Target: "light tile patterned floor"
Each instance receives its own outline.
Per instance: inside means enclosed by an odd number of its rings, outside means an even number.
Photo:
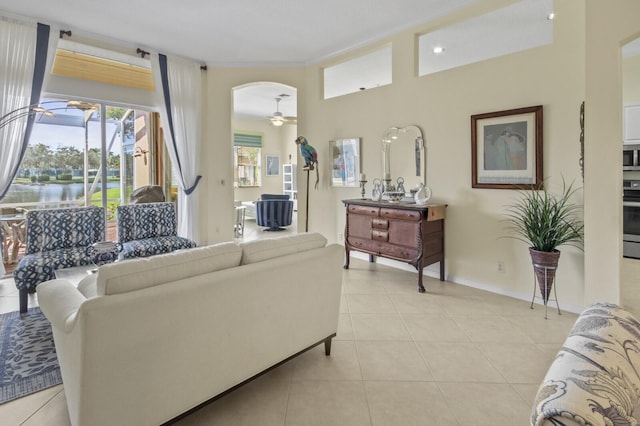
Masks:
[[[179,421],[179,425],[456,425],[527,425],[531,402],[545,372],[576,318],[575,314],[550,312],[549,319],[544,321],[544,309],[538,305],[531,311],[529,303],[430,278],[425,278],[426,294],[416,292],[416,274],[355,259],[345,273],[338,334],[329,357],[324,356],[323,347],[317,347],[260,378]],[[0,419],[6,425],[68,425],[69,421],[62,385],[0,406]],[[15,310],[17,306],[17,293],[10,280],[0,281],[0,312]],[[32,297],[30,304],[38,302]]]

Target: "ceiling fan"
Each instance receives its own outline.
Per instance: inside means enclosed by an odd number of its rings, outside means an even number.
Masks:
[[[276,112],[269,118],[272,124],[277,127],[281,126],[286,123],[297,123],[296,117],[288,116],[283,116],[282,112],[279,111],[279,104],[282,99],[288,97],[288,94],[280,94],[275,98],[276,102]]]

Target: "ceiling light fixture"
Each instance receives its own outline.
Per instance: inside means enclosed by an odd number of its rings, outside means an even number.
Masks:
[[[445,51],[444,47],[440,46],[437,46],[433,48],[433,53],[436,54],[440,54],[444,52]]]
[[[555,18],[555,14],[556,13],[552,12],[548,14],[547,17],[548,20],[553,20]]]
[[[277,112],[270,118],[272,125],[273,125],[277,127],[282,126],[284,123],[284,119],[281,112]]]

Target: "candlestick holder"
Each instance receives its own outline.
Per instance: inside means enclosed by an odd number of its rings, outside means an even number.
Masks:
[[[365,186],[368,181],[366,180],[360,180],[359,183],[360,183],[361,191],[361,199],[364,200],[366,199],[365,195],[366,193]]]
[[[393,192],[396,190],[395,186],[391,184],[391,178],[385,178],[384,180],[385,184],[384,187],[384,192]]]

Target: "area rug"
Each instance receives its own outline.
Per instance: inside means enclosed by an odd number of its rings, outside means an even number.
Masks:
[[[31,394],[62,383],[62,379],[55,349],[51,327],[50,323],[37,307],[29,309],[27,313],[21,315],[18,311],[4,314],[0,314],[0,404]]]

